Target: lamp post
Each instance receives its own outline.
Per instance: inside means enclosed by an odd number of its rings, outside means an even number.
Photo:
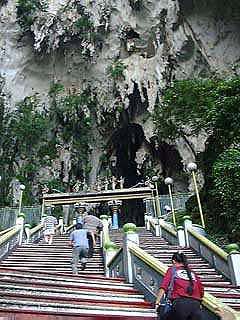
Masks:
[[[171,209],[173,217],[173,223],[176,228],[176,220],[174,207],[173,202],[172,190],[171,187],[173,183],[173,179],[169,177],[166,177],[164,181],[165,183],[168,187],[169,194],[171,206]]]
[[[112,211],[112,229],[118,229],[119,227],[118,216],[118,212],[119,208],[122,204],[122,201],[120,200],[112,200],[108,202],[108,205]]]
[[[19,203],[19,213],[18,211],[19,215],[21,213],[22,201],[23,192],[25,189],[25,185],[24,184],[20,184],[19,188],[20,192]]]
[[[161,210],[159,198],[158,188],[157,181],[159,180],[158,176],[153,176],[152,179],[153,183],[154,182],[156,194],[156,198],[155,196],[156,202],[157,214],[158,218],[161,217],[162,213],[161,215]]]
[[[195,172],[197,169],[197,164],[192,162],[187,165],[187,169],[192,175],[194,186],[196,194],[198,204],[200,215],[202,226],[204,228],[205,228],[205,224],[203,215],[201,203],[198,188],[196,178]]]
[[[156,214],[157,215],[156,205],[154,197],[153,189],[155,188],[154,185],[149,186],[151,187],[151,196],[153,205],[154,213],[153,212],[153,216],[154,218]]]

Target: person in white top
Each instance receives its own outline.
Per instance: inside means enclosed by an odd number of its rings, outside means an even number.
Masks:
[[[43,231],[44,237],[45,242],[51,245],[53,241],[53,237],[55,233],[55,227],[58,223],[57,219],[53,216],[51,215],[49,215],[45,217],[43,221],[43,225],[44,233]]]

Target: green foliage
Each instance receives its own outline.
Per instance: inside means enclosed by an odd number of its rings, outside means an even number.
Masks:
[[[39,184],[39,190],[41,184],[46,184],[50,190],[55,189],[62,191],[70,190],[70,182],[63,182],[62,172],[58,172],[58,177],[50,177],[48,181],[39,181],[38,173],[43,167],[51,168],[53,160],[57,159],[59,155],[58,148],[67,146],[71,156],[72,166],[72,170],[69,174],[72,179],[86,177],[92,169],[89,163],[89,155],[91,151],[89,145],[91,141],[91,130],[92,122],[91,111],[97,102],[92,97],[90,90],[86,90],[79,94],[66,94],[64,86],[59,83],[53,83],[49,89],[50,103],[48,108],[40,102],[37,95],[27,97],[16,105],[16,109],[10,113],[5,112],[4,107],[4,99],[2,104],[0,103],[1,110],[0,127],[1,132],[0,141],[0,147],[3,152],[0,159],[0,170],[2,178],[0,185],[2,196],[0,202],[1,205],[7,205],[11,204],[11,200],[10,183],[13,178],[17,179],[27,187],[23,195],[23,201],[24,205],[30,205],[36,203],[36,188],[34,194],[32,190],[33,185]]]
[[[233,166],[229,157],[225,164],[218,159],[219,155],[231,147],[237,145],[240,139],[240,77],[236,77],[229,79],[205,79],[183,80],[174,82],[172,86],[166,89],[161,104],[155,107],[153,118],[156,126],[156,134],[162,139],[174,139],[178,137],[185,137],[197,135],[204,132],[208,134],[205,151],[198,155],[199,164],[204,174],[205,181],[205,185],[200,194],[203,205],[203,210],[207,218],[207,223],[208,227],[223,228],[229,233],[229,240],[236,240],[234,233],[237,229],[233,216],[239,217],[235,209],[237,200],[230,202],[230,198],[232,194],[230,182],[228,176],[230,169],[229,165]],[[191,206],[193,212],[196,211],[197,205],[195,199],[190,199],[187,204],[188,210]],[[235,184],[236,187],[235,192],[239,191],[239,185]],[[226,164],[227,168],[217,169]],[[223,192],[223,198],[219,195]],[[240,224],[239,219],[236,224]],[[233,155],[231,151],[232,160]]]
[[[165,93],[163,99],[163,103],[155,108],[154,115],[154,121],[159,135],[163,138],[173,138],[181,136],[184,134],[190,136],[198,134],[203,130],[211,134],[216,134],[223,139],[222,143],[226,144],[228,140],[232,142],[235,137],[240,134],[240,128],[239,124],[240,116],[239,110],[240,100],[240,77],[224,80],[205,79],[183,80],[175,82],[172,87],[168,88]],[[186,125],[188,129],[187,134],[185,131]]]
[[[51,82],[50,88],[48,93],[50,97],[55,97],[56,95],[61,93],[64,92],[64,85],[58,82],[53,82],[52,84]]]
[[[56,190],[60,191],[58,192],[63,192],[65,191],[65,187],[66,187],[64,183],[59,179],[54,178],[50,179],[52,178],[49,179],[45,181],[42,181],[42,185],[44,185],[48,187],[49,191],[53,193],[57,192]]]
[[[64,142],[68,143],[72,142],[76,150],[81,149],[83,153],[81,158],[88,158],[89,148],[88,146],[90,138],[90,133],[92,124],[92,120],[87,111],[85,107],[87,106],[91,108],[92,103],[95,103],[90,96],[90,93],[86,91],[79,95],[75,94],[56,96],[54,101],[51,107],[50,114],[55,118],[55,122],[61,126],[61,136]]]
[[[115,61],[111,66],[110,66],[108,71],[111,76],[114,80],[117,80],[124,79],[124,73],[123,75],[124,70],[128,67],[120,60]]]
[[[87,16],[81,16],[74,24],[76,28],[77,28],[79,32],[87,32],[85,31],[93,30],[94,27],[92,22],[91,22]]]
[[[23,153],[29,156],[34,152],[34,148],[39,144],[40,139],[46,141],[47,138],[46,133],[49,123],[46,116],[46,113],[42,113],[40,110],[41,105],[39,101],[37,95],[33,96],[27,97],[15,107],[18,109],[11,115],[9,125],[9,130],[11,130],[11,134],[14,138],[16,147],[19,153]]]
[[[214,186],[212,192],[219,204],[218,209],[219,214],[224,218],[225,223],[225,230],[231,233],[240,238],[240,148],[230,148],[221,154],[217,160],[214,164],[213,169],[213,180]]]
[[[52,211],[53,216],[57,218],[58,219],[63,216],[63,210],[62,206],[54,206],[54,209]]]
[[[51,97],[52,99],[50,109],[50,117],[54,123],[54,131],[59,131],[57,139],[71,146],[71,152],[73,160],[72,165],[72,174],[76,176],[83,175],[84,172],[87,177],[92,168],[89,163],[89,156],[91,151],[90,146],[92,139],[92,130],[93,120],[91,114],[91,110],[95,109],[97,101],[92,96],[90,89],[88,89],[79,94],[73,93],[67,95],[60,90],[55,90]],[[80,152],[81,157],[78,156]]]
[[[100,35],[97,29],[97,27],[95,28],[87,9],[77,1],[69,1],[64,5],[61,6],[55,14],[51,24],[48,24],[48,4],[47,0],[17,0],[17,20],[24,34],[28,32],[32,36],[35,43],[35,49],[40,52],[44,53],[53,51],[59,48],[66,48],[67,43],[78,41],[78,52],[81,52],[82,57],[92,57],[95,51],[95,44]],[[41,39],[36,39],[35,31],[35,27],[42,33]],[[50,36],[54,33],[55,37]],[[71,19],[74,15],[75,19]],[[33,24],[36,26],[32,28]]]
[[[46,134],[49,123],[45,112],[40,111],[42,107],[36,95],[31,97],[28,97],[18,104],[16,110],[10,113],[4,112],[2,120],[2,128],[0,146],[2,148],[3,152],[0,159],[0,169],[2,177],[1,202],[2,205],[10,204],[8,198],[10,194],[9,186],[13,176],[26,185],[26,191],[23,196],[26,203],[31,204],[33,199],[31,195],[31,184],[41,163],[41,158],[37,156],[41,146],[47,139],[47,134]]]
[[[40,0],[18,0],[17,3],[17,16],[18,22],[21,27],[24,31],[29,31],[32,24],[33,24],[34,20],[34,16],[37,12],[38,10],[41,11],[45,11],[47,5]]]

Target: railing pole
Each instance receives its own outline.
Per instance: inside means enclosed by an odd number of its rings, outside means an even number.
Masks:
[[[19,238],[18,242],[20,246],[22,243],[23,238],[24,222],[25,216],[22,212],[21,214],[19,214],[16,221],[16,225],[20,227]]]
[[[236,286],[240,286],[240,255],[239,246],[236,244],[229,244],[226,248],[229,254],[228,257],[228,263],[230,271],[231,279],[232,284]]]
[[[104,255],[105,275],[108,277],[112,276],[108,267],[108,264],[112,259],[118,250],[116,245],[112,242],[110,241],[109,232],[109,225],[108,216],[106,215],[101,215],[100,218],[102,222],[103,226],[103,229],[101,233],[101,245],[103,248]]]
[[[184,221],[184,226],[185,238],[186,246],[189,247],[189,240],[188,229],[192,227],[192,221],[190,216],[185,216],[183,217]]]
[[[184,247],[186,246],[186,242],[185,237],[184,227],[180,226],[176,228],[178,229],[177,230],[178,242],[179,246]]]
[[[133,244],[139,245],[139,237],[136,231],[136,225],[132,223],[128,223],[123,226],[124,236],[123,250],[124,268],[124,274],[127,279],[127,280],[129,283],[133,283],[133,275],[132,258],[131,254],[129,250],[129,245]]]
[[[202,226],[204,229],[205,227],[205,223],[202,209],[201,202],[200,198],[197,184],[196,179],[195,173],[196,172],[192,171],[192,175],[195,188],[196,194],[199,210]]]
[[[31,225],[29,224],[25,224],[24,227],[25,232],[26,236],[26,243],[27,245],[30,241],[30,231]]]

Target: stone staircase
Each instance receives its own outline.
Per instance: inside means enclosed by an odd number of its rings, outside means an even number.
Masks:
[[[9,268],[13,268],[17,270],[35,270],[47,272],[62,273],[71,274],[72,272],[71,265],[72,249],[69,245],[69,239],[67,235],[56,236],[52,245],[45,244],[43,240],[37,244],[25,244],[20,247],[4,260],[0,263],[0,267],[5,266]],[[90,258],[88,262],[85,270],[78,273],[83,276],[84,274],[97,276],[104,275],[104,265],[103,260],[102,253],[99,242],[98,242],[94,251],[93,258]]]
[[[165,239],[158,237],[154,236],[151,232],[147,231],[143,228],[139,229],[139,235],[140,247],[163,263],[169,266],[171,265],[171,260],[172,254],[178,250],[182,252],[187,256],[189,263],[190,267],[198,274],[202,281],[205,287],[205,291],[211,294],[237,311],[240,311],[240,287],[233,286],[230,281],[217,271],[206,261],[197,253],[193,249],[189,248],[183,248],[178,246],[170,245]],[[115,230],[110,233],[111,240],[120,246],[122,245],[122,241],[123,233]]]
[[[0,319],[18,320],[41,319],[61,320],[76,319],[130,319],[134,320],[147,319],[155,319],[156,315],[152,305],[144,300],[144,296],[136,290],[122,278],[108,278],[104,277],[104,267],[102,254],[99,243],[95,249],[93,257],[89,259],[85,270],[79,271],[79,275],[75,276],[71,274],[71,249],[68,245],[68,237],[65,235],[55,237],[53,245],[48,245],[43,243],[24,245],[18,248],[0,263]]]

